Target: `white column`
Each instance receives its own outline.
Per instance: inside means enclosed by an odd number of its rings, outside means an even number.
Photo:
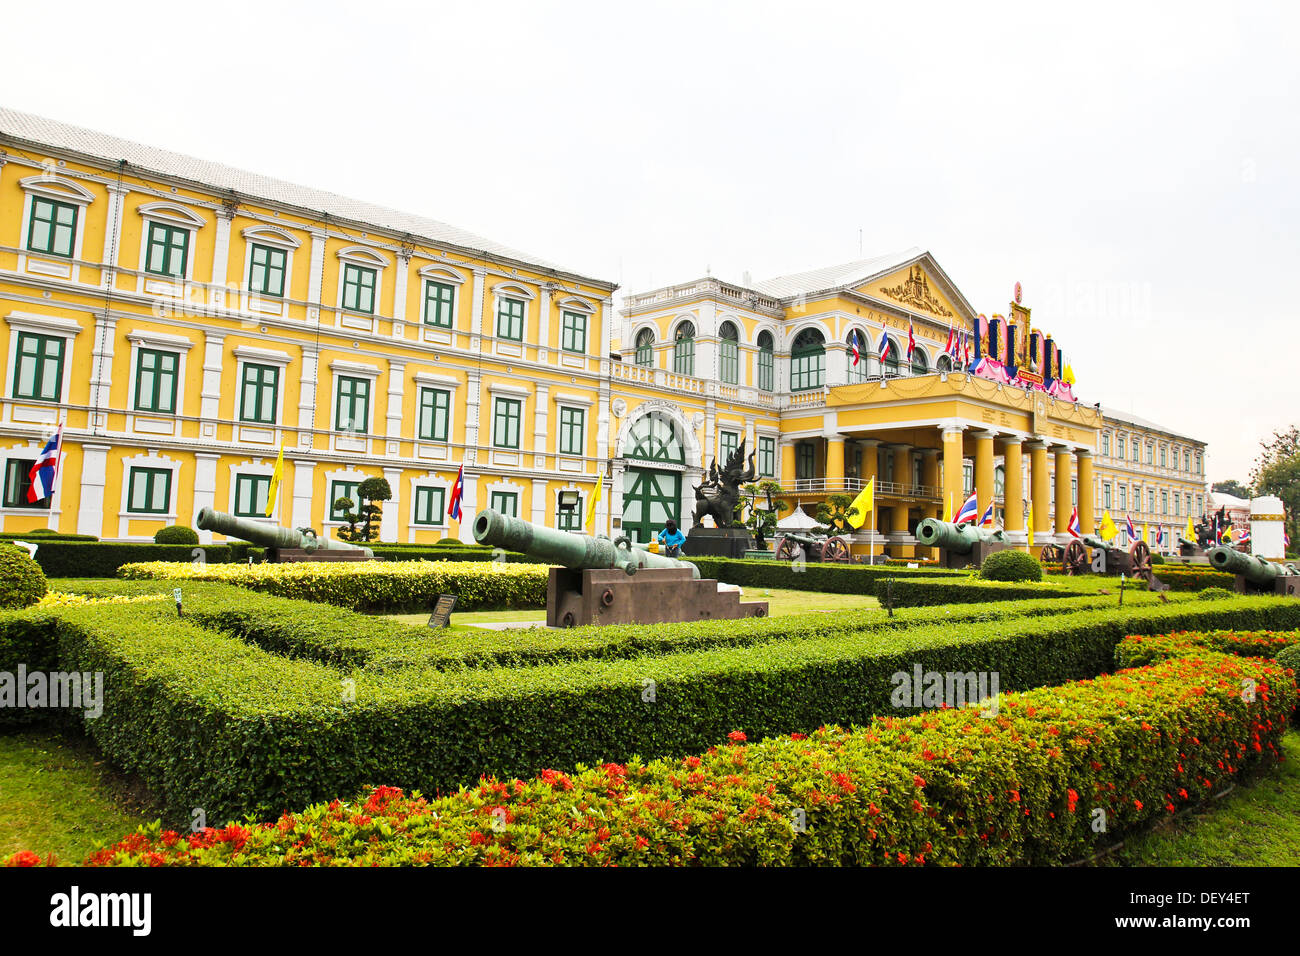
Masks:
[[[77,533],[102,537],[104,523],[103,508],[106,480],[106,459],[111,446],[99,444],[82,444],[82,461],[80,479],[80,496],[77,526]]]
[[[196,461],[193,494],[193,514],[196,521],[201,508],[207,507],[218,511],[215,501],[216,481],[216,468],[220,455],[212,453],[195,452]],[[200,544],[212,544],[213,532],[199,529]]]
[[[463,460],[465,464],[472,465],[476,463],[479,440],[479,426],[481,402],[481,373],[476,369],[472,369],[467,372],[466,402],[465,411],[466,420],[465,429],[465,450]],[[469,479],[467,475],[465,495],[469,494]]]
[[[462,513],[462,520],[458,523],[457,538],[463,542],[473,544],[474,540],[472,528],[472,522],[479,509],[477,501],[477,489],[479,478],[479,474],[466,471],[464,478],[464,488],[461,505]]]
[[[847,348],[843,343],[826,342],[826,385],[833,386],[847,384],[850,358]],[[868,359],[863,356],[860,361],[864,362]]]
[[[551,316],[552,293],[556,287],[550,283],[541,283],[538,304],[538,349],[537,358],[538,362],[546,364],[549,352],[552,348],[558,349],[558,343],[553,343]]]
[[[301,349],[302,362],[300,376],[300,389],[297,420],[298,434],[297,446],[301,448],[311,448],[314,442],[315,417],[319,354],[315,344],[304,344]]]
[[[224,298],[224,288],[227,279],[232,221],[235,209],[223,206],[216,211],[216,228],[214,244],[211,285],[219,288],[218,294]]]
[[[611,517],[610,528],[611,537],[616,533],[611,521],[615,516],[621,519],[623,512],[623,497],[625,474],[625,465],[620,461],[615,461],[612,465],[611,477],[607,484],[603,494],[609,505],[609,513]],[[620,528],[618,533],[627,533]],[[583,507],[587,504],[584,500]]]
[[[549,385],[538,383],[535,387],[535,393],[534,397],[535,405],[532,450],[534,454],[534,468],[545,469],[547,465],[547,441],[549,432],[550,412]],[[558,415],[555,422],[558,430]]]
[[[310,261],[307,315],[308,322],[321,322],[322,310],[323,273],[327,232],[312,230],[311,235],[312,239]]]
[[[292,527],[297,528],[316,527],[313,511],[314,469],[316,464],[309,460],[294,458],[292,462],[294,475],[292,493],[293,498],[292,511]],[[322,520],[328,512],[328,504],[322,508]]]
[[[718,350],[717,345],[718,328],[717,307],[711,302],[704,302],[699,307],[697,317],[698,321],[697,338],[695,349],[695,373],[697,377],[713,382],[719,379],[717,359]]]
[[[473,272],[471,330],[471,338],[470,347],[471,351],[477,351],[479,347],[479,337],[482,333],[485,290],[485,280],[486,270],[481,267],[474,267]]]
[[[406,363],[390,359],[388,381],[388,399],[386,413],[387,427],[386,434],[389,441],[397,441],[401,438],[404,401],[404,383]],[[388,451],[391,454],[396,454],[396,449]]]
[[[549,526],[547,519],[549,510],[548,505],[547,480],[543,478],[533,478],[532,483],[531,521],[535,524],[542,526]]]
[[[212,439],[216,437],[217,423],[219,416],[219,403],[222,391],[222,374],[225,332],[204,330],[204,353],[200,411],[201,421],[201,438]],[[240,400],[236,394],[236,404]]]
[[[90,396],[92,407],[98,409],[90,421],[92,431],[105,426],[107,418],[106,410],[111,407],[112,368],[115,351],[115,336],[116,320],[105,313],[96,315],[95,339],[93,343]]]
[[[109,200],[106,222],[106,229],[102,259],[106,267],[102,277],[103,284],[107,287],[111,285],[120,257],[122,226],[122,214],[126,195],[132,191],[128,188],[110,184],[107,188]]]
[[[384,468],[383,476],[389,483],[392,493],[392,498],[386,502],[381,502],[382,510],[379,533],[380,542],[392,543],[398,541],[399,518],[401,511],[401,496],[402,470],[398,468]]]
[[[393,338],[401,339],[406,337],[406,312],[407,306],[410,257],[404,250],[396,254],[397,268],[395,279],[395,295],[392,328],[391,333]]]
[[[684,533],[688,532],[693,525],[693,515],[695,502],[694,487],[702,481],[703,471],[700,467],[688,466],[683,475],[679,506],[680,512],[679,529]]]
[[[600,337],[601,345],[600,366],[601,373],[597,411],[597,431],[596,435],[598,467],[603,468],[611,453],[610,443],[611,407],[612,399],[609,376],[611,332],[613,319],[612,314],[612,299],[607,297],[601,301],[601,326]],[[613,513],[621,516],[621,508]]]

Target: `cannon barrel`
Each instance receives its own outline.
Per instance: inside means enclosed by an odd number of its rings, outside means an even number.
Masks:
[[[803,545],[815,545],[824,544],[827,538],[811,535],[807,535],[791,532],[781,532],[780,536],[794,541]]]
[[[1122,548],[1095,535],[1090,534],[1082,536],[1080,540],[1087,546],[1093,548],[1101,549],[1108,553],[1115,551],[1122,551]]]
[[[373,552],[366,548],[322,538],[278,525],[270,525],[204,507],[199,511],[195,524],[200,529],[239,538],[264,548],[318,550],[361,550],[369,557],[373,557]]]
[[[602,536],[590,536],[552,529],[503,514],[493,509],[484,509],[475,516],[472,527],[476,542],[522,553],[534,558],[574,570],[620,568],[631,576],[640,568],[683,568],[691,570],[693,579],[699,579],[699,570],[693,563],[660,556],[633,546],[627,538],[614,541]]]
[[[941,521],[935,518],[925,518],[917,525],[915,536],[921,545],[929,547],[939,547],[956,554],[969,554],[976,543],[994,541],[1005,541],[1005,534],[1001,531],[986,531],[967,524],[960,525],[950,522]]]
[[[1300,573],[1295,567],[1270,562],[1258,556],[1246,554],[1228,546],[1221,545],[1209,549],[1207,555],[1211,566],[1218,570],[1240,575],[1255,587],[1271,587],[1279,576]]]

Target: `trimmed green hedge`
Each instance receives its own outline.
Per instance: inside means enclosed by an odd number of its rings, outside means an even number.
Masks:
[[[87,542],[59,540],[40,543],[34,558],[48,577],[113,577],[124,564],[153,561],[192,562],[195,548],[201,549],[207,563],[217,564],[246,562],[248,554],[248,546],[243,544],[171,545],[147,543]]]
[[[441,547],[373,543],[368,545],[376,557],[389,561],[414,561],[418,560],[435,561],[447,560],[452,561],[487,562],[493,561],[497,552],[490,548],[476,547],[472,548],[447,546]],[[544,563],[515,552],[503,552],[506,563]]]
[[[1006,581],[965,579],[929,581],[912,578],[876,584],[876,596],[883,604],[891,594],[894,607],[912,607],[978,603],[1005,600],[1025,600],[1076,597],[1080,594],[1079,590],[1050,584],[1022,583]]]
[[[47,529],[35,529],[28,532],[0,532],[0,540],[30,540],[35,542],[50,541],[75,541],[94,542],[99,540],[97,536],[58,532]]]
[[[1223,588],[1230,591],[1234,588],[1234,575],[1204,567],[1166,564],[1153,571],[1156,577],[1173,591],[1184,592],[1196,592],[1212,587]]]
[[[1221,602],[1189,602],[1021,618],[809,637],[617,660],[584,660],[530,667],[441,671],[426,666],[388,671],[352,670],[282,657],[177,616],[164,602],[19,611],[0,616],[0,633],[45,625],[44,641],[57,643],[59,669],[105,673],[104,715],[84,722],[88,734],[117,766],[140,775],[165,803],[167,819],[186,822],[199,806],[213,819],[280,812],[381,780],[427,793],[477,779],[482,773],[511,776],[608,759],[691,753],[739,727],[759,736],[859,721],[891,711],[894,673],[998,671],[1001,690],[1010,691],[1094,676],[1110,668],[1115,647],[1125,635],[1183,629],[1300,627],[1300,603],[1245,597]]]
[[[791,563],[772,560],[738,560],[708,557],[688,557],[699,569],[701,576],[747,587],[770,587],[830,593],[874,594],[877,583],[884,578],[933,580],[969,578],[965,570],[931,568],[910,568],[885,565],[866,565],[808,562],[797,570]]]

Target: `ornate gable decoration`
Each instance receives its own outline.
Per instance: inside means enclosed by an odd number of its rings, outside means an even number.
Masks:
[[[881,292],[885,295],[906,306],[925,311],[943,318],[952,318],[953,314],[929,289],[927,276],[919,265],[914,265],[910,268],[908,278],[896,287],[882,287]]]

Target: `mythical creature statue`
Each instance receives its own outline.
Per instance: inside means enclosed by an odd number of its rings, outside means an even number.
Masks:
[[[696,505],[693,515],[693,523],[699,526],[702,516],[711,516],[716,528],[728,528],[738,526],[735,514],[736,507],[740,499],[740,485],[756,480],[755,452],[748,455],[748,468],[744,467],[746,442],[742,440],[739,446],[729,457],[723,467],[719,468],[716,458],[710,466],[709,478],[698,485],[694,486]]]

